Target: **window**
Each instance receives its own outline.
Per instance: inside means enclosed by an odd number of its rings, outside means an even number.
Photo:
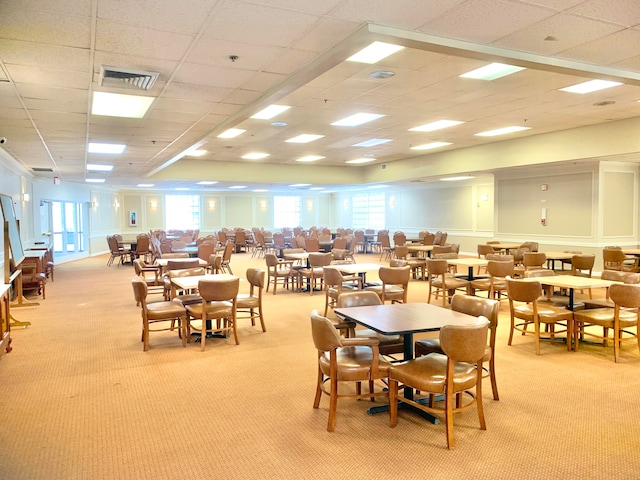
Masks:
[[[385,225],[385,193],[373,194],[355,195],[352,199],[352,224],[354,228],[363,229],[367,228],[376,229],[383,229]]]
[[[300,225],[300,207],[301,201],[299,196],[274,196],[274,228],[295,227]]]
[[[200,229],[200,195],[165,195],[165,225],[167,229],[188,230]]]

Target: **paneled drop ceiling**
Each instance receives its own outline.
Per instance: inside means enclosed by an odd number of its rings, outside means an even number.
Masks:
[[[281,190],[296,182],[331,189],[358,182],[367,167],[415,158],[429,163],[429,153],[410,148],[432,142],[449,142],[439,152],[640,116],[640,3],[634,0],[448,0],[433,2],[409,0],[267,0],[257,1],[193,0],[185,3],[172,0],[5,0],[0,3],[0,136],[8,140],[0,147],[29,174],[83,183],[90,178],[104,179],[104,187],[133,188],[142,183],[165,189],[181,187],[219,189],[242,184],[248,189]],[[142,119],[90,115],[95,91],[154,96],[152,106]],[[158,79],[148,92],[122,82],[122,87],[100,85],[100,73],[103,66],[158,72]],[[345,60],[375,40],[406,47],[402,50],[372,65]],[[493,81],[460,78],[461,74],[495,61],[527,68]],[[615,80],[623,85],[583,95],[558,90],[591,79]],[[360,127],[339,127],[330,124],[357,112],[385,115]],[[88,154],[88,142],[125,144],[122,155]],[[252,115],[272,103],[292,107],[271,120],[251,119]],[[444,119],[465,122],[433,133],[408,130],[415,127]],[[530,129],[500,137],[478,137],[477,133],[511,125],[524,126]],[[301,145],[285,141],[301,134],[323,135],[320,139]],[[113,164],[112,172],[87,173],[86,164]],[[230,127],[247,131],[231,140],[217,137]],[[374,147],[353,146],[373,138],[392,140]],[[255,151],[270,154],[262,160],[245,160],[240,157]],[[207,151],[200,157],[183,156],[184,152],[196,148]],[[303,164],[296,160],[309,154],[324,158]],[[360,158],[372,159],[369,164],[351,165],[344,162]],[[389,78],[375,78],[375,72],[391,72]],[[200,181],[219,182],[212,185],[196,185]]]

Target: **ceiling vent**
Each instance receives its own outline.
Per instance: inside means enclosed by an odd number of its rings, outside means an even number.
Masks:
[[[100,73],[100,85],[109,87],[128,88],[134,87],[143,90],[150,90],[155,83],[159,75],[159,72],[153,72],[115,67],[107,66],[101,66]]]
[[[32,170],[34,172],[43,172],[52,173],[54,169],[50,168],[45,168],[37,167],[33,167]]]

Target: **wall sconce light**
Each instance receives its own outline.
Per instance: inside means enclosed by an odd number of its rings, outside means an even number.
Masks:
[[[391,209],[394,209],[395,207],[395,197],[393,196],[391,196],[389,200],[389,205]]]
[[[92,206],[93,208],[97,208],[98,206],[98,202],[96,201],[92,201]]]
[[[267,202],[265,200],[261,200],[260,203],[260,209],[263,211],[265,211],[267,207]]]
[[[28,193],[24,193],[23,196],[23,201],[28,202],[30,199],[30,195]]]
[[[313,211],[313,200],[307,200],[307,210],[311,211],[312,209]]]
[[[150,207],[153,209],[157,208],[157,201],[153,200],[150,203]]]
[[[115,208],[118,209],[120,205],[119,201],[117,200],[115,200],[114,205]]]
[[[215,209],[216,203],[214,200],[210,200],[208,203],[208,205],[210,210],[214,210]]]
[[[486,194],[482,194],[481,196],[481,200],[484,201],[488,201],[488,195]]]

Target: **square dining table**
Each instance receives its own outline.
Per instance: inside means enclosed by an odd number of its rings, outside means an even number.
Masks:
[[[238,277],[230,274],[226,274],[209,274],[192,276],[182,277],[175,277],[171,278],[171,283],[176,287],[183,290],[198,290],[198,284],[200,280],[230,280]]]
[[[523,281],[537,281],[544,285],[552,286],[560,288],[564,288],[569,290],[569,297],[568,310],[574,310],[574,290],[577,289],[603,288],[607,288],[613,284],[622,283],[617,281],[607,280],[596,278],[568,275],[552,275],[550,276],[545,276],[533,277],[521,279]]]
[[[547,264],[547,268],[552,269],[550,270],[555,270],[555,261],[571,260],[575,253],[567,252],[562,252],[552,251],[550,252],[544,252],[546,257]]]
[[[464,266],[468,267],[468,273],[466,279],[470,281],[474,279],[473,271],[474,267],[485,266],[488,264],[488,260],[479,258],[459,258],[455,259],[447,259],[447,262],[449,265]]]
[[[362,285],[366,287],[366,272],[379,271],[381,265],[373,263],[350,263],[348,264],[338,264],[330,265],[325,268],[333,268],[339,271],[344,274],[351,275],[356,275],[356,274],[362,278]]]
[[[413,335],[416,333],[438,331],[445,325],[472,325],[480,322],[479,318],[459,312],[426,303],[418,302],[414,303],[405,303],[339,308],[334,310],[339,317],[350,320],[379,333],[387,335],[403,335],[404,360],[414,359],[414,344]],[[411,410],[435,423],[439,423],[434,416],[401,402],[398,408]],[[388,405],[370,408],[366,411],[371,414],[388,411]],[[414,395],[413,389],[409,387],[404,387],[404,398],[413,399]]]
[[[426,256],[430,257],[431,255],[432,250],[434,249],[434,245],[421,245],[417,244],[419,245],[407,245],[407,251],[411,253],[426,253]]]

